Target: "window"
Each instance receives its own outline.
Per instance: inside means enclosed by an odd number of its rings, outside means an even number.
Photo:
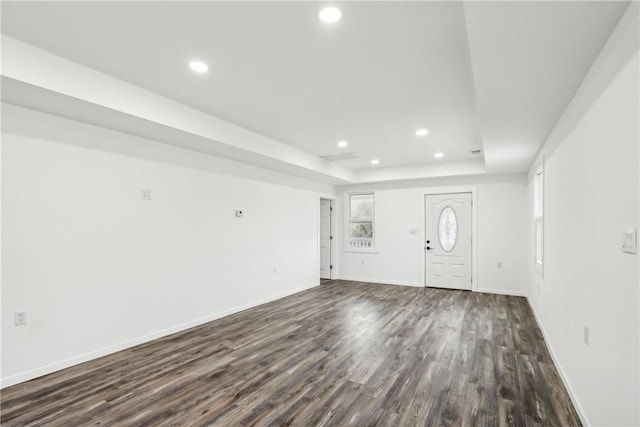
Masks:
[[[348,236],[348,246],[351,248],[373,248],[374,236],[374,193],[361,193],[359,194],[349,194],[349,213]]]
[[[438,235],[441,247],[446,252],[452,251],[456,243],[458,227],[455,212],[450,206],[446,206],[442,211],[439,218],[438,231]]]
[[[534,198],[533,202],[535,235],[535,261],[536,265],[539,269],[541,276],[542,274],[543,258],[543,240],[544,236],[543,205],[543,193],[544,189],[543,182],[543,166],[541,165],[535,172],[533,185],[534,189]]]

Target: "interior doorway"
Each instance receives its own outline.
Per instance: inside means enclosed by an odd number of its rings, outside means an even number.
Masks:
[[[431,287],[472,290],[472,193],[466,193],[425,194],[425,285]]]
[[[319,229],[319,261],[320,279],[332,279],[332,272],[333,268],[332,261],[332,243],[333,239],[332,232],[333,228],[332,225],[333,201],[329,199],[324,199],[320,198],[320,209],[319,216],[320,220]]]

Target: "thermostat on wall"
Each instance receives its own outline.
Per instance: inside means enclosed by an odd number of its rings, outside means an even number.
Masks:
[[[244,213],[243,210],[237,209],[239,210],[235,210],[235,216],[238,217],[242,217]]]

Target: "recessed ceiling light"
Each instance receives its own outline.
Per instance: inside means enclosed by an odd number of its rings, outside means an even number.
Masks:
[[[436,152],[434,155],[435,158],[441,158],[445,155],[441,152]]]
[[[375,159],[373,159],[372,161],[371,159],[371,164],[373,165],[377,165],[379,164],[379,160]]]
[[[343,140],[337,143],[337,146],[340,148],[344,148],[348,146],[348,142]]]
[[[199,61],[191,61],[189,64],[190,69],[196,72],[200,73],[204,73],[208,71],[208,65],[203,62]]]
[[[333,7],[326,7],[321,10],[318,15],[319,19],[323,22],[328,23],[333,23],[337,22],[341,19],[342,13],[339,8]]]
[[[428,130],[426,129],[419,129],[415,132],[416,136],[422,137],[420,136],[426,136],[428,134]]]

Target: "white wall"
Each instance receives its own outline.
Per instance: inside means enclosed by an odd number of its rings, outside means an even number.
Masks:
[[[344,241],[344,237],[347,233],[347,225],[344,219],[336,224],[343,229],[342,238],[339,242],[339,251],[341,259],[340,268],[340,279],[353,280],[421,286],[420,273],[418,266],[420,262],[420,257],[423,252],[420,234],[409,235],[409,228],[421,229],[420,220],[420,194],[418,189],[395,189],[393,190],[376,190],[375,195],[375,239],[376,253],[366,253],[346,252],[347,248]],[[343,194],[342,200],[345,217],[349,215],[348,205]]]
[[[629,254],[621,252],[621,234],[624,226],[638,226],[639,210],[639,120],[638,3],[633,3],[590,71],[582,86],[545,144],[529,174],[529,195],[533,194],[532,174],[544,155],[544,278],[540,277],[533,264],[533,218],[528,216],[530,235],[529,275],[530,279],[529,298],[562,375],[584,423],[588,425],[605,426],[639,425],[639,310],[638,254]],[[590,345],[584,342],[584,327],[590,329]]]
[[[424,240],[424,195],[429,189],[438,187],[473,186],[477,188],[478,217],[477,268],[478,277],[474,277],[474,290],[519,295],[525,295],[527,275],[522,274],[526,267],[526,236],[526,178],[523,174],[510,176],[444,179],[392,185],[345,187],[342,198],[344,204],[345,194],[355,191],[375,190],[375,211],[376,253],[357,253],[345,251],[344,239],[340,240],[341,249],[340,277],[344,279],[419,286],[424,286]],[[418,229],[418,235],[409,233],[410,228]],[[345,221],[340,226],[347,227]],[[498,268],[499,261],[503,267]]]
[[[488,185],[479,185],[478,204],[478,290],[495,293],[502,293],[516,295],[524,295],[527,288],[527,276],[522,273],[526,270],[527,258],[527,206],[526,183],[524,176],[522,181],[518,180]],[[497,263],[503,263],[500,268]]]
[[[6,386],[187,327],[192,326],[251,305],[318,285],[318,192],[313,189],[294,188],[261,181],[214,173],[218,160],[176,148],[130,138],[111,131],[6,106],[3,112],[2,170],[2,386]],[[14,310],[27,310],[28,325],[14,326]],[[111,138],[117,152],[128,145],[135,156],[101,150]],[[33,135],[39,132],[61,138],[68,133],[71,144],[61,143]],[[141,200],[142,188],[152,189],[152,200]],[[261,175],[277,182],[283,177],[265,170]],[[152,156],[165,156],[164,161],[144,159],[146,151]],[[236,219],[233,210],[242,208],[246,215]],[[304,186],[296,177],[288,177],[295,185]],[[24,134],[14,132],[22,127]]]

